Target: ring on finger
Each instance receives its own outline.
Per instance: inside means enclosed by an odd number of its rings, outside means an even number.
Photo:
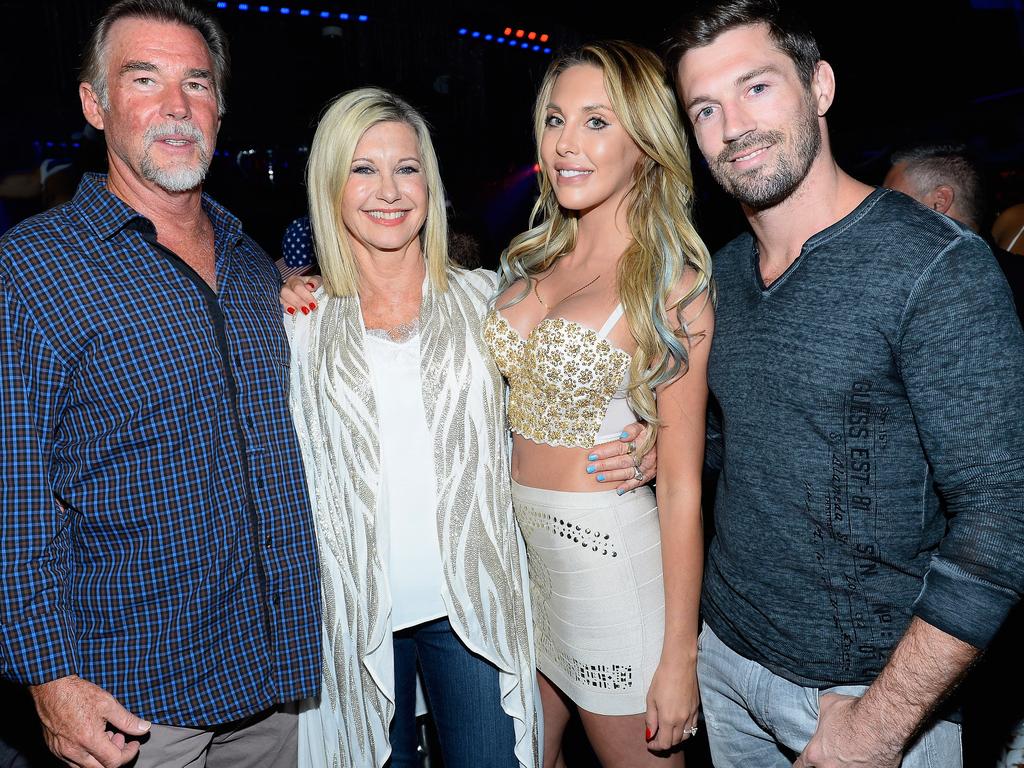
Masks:
[[[688,732],[691,737],[695,737],[698,732],[698,726],[694,726],[689,729],[688,728]]]
[[[638,465],[635,465],[633,479],[642,483],[644,482],[645,476]]]
[[[635,453],[636,449],[636,445],[635,441],[630,441],[627,445],[626,451],[626,455],[630,455]]]

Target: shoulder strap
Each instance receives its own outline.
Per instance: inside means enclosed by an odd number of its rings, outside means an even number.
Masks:
[[[624,309],[621,303],[619,303],[598,332],[598,338],[603,339],[610,333],[624,313]]]

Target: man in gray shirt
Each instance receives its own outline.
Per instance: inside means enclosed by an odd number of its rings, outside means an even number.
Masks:
[[[674,38],[668,56],[683,107],[714,177],[740,202],[751,228],[716,255],[714,267],[720,295],[708,379],[722,410],[722,466],[715,515],[715,536],[707,560],[698,671],[716,768],[795,766],[960,766],[960,727],[939,707],[992,637],[1024,588],[1024,340],[1006,283],[988,247],[973,232],[903,196],[863,185],[839,169],[831,154],[825,118],[836,90],[833,70],[820,58],[814,36],[771,0],[729,0],[694,14]]]

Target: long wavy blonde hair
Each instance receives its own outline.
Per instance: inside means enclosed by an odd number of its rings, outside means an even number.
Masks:
[[[443,291],[447,289],[448,251],[448,234],[444,190],[427,123],[419,112],[396,95],[380,88],[369,87],[354,90],[339,96],[324,113],[315,133],[306,170],[309,209],[315,249],[327,292],[333,296],[355,296],[358,292],[358,270],[341,213],[341,200],[345,184],[350,176],[352,159],[359,141],[369,128],[381,122],[396,122],[408,125],[414,130],[428,190],[427,216],[419,236],[426,259],[430,283],[433,289]]]
[[[694,301],[714,302],[710,255],[692,223],[693,182],[688,145],[677,103],[659,59],[651,51],[624,41],[593,42],[554,60],[543,78],[534,109],[534,129],[539,157],[547,107],[558,75],[574,66],[594,66],[602,70],[605,88],[616,116],[641,152],[626,199],[627,222],[633,240],[618,262],[617,283],[628,326],[636,344],[630,370],[629,403],[637,415],[651,426],[644,451],[656,440],[658,422],[654,389],[688,370],[688,350],[692,342],[683,313]],[[560,207],[546,172],[539,174],[540,194],[531,214],[530,229],[515,237],[502,255],[499,269],[501,290],[522,279],[524,289],[507,304],[516,304],[530,293],[532,277],[549,269],[559,258],[575,249],[578,230],[578,213]],[[687,267],[696,273],[692,288],[678,300],[671,299]],[[675,312],[678,332],[669,321],[669,312]]]

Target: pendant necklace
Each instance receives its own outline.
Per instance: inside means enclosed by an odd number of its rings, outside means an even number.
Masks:
[[[560,299],[556,304],[560,303],[595,283],[601,276],[600,273],[591,280]],[[547,309],[551,309],[540,296],[538,290],[537,284],[551,275],[548,275],[540,279],[533,278],[533,283],[534,293],[539,302]]]

